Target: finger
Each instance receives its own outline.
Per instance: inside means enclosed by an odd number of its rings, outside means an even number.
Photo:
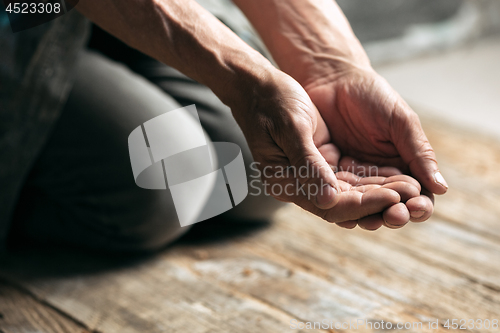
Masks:
[[[353,186],[357,186],[362,178],[350,172],[346,171],[340,171],[336,173],[336,175],[337,179],[348,183]]]
[[[420,183],[411,176],[403,175],[396,175],[388,177],[360,177],[350,172],[342,171],[336,173],[337,179],[348,183],[353,186],[366,185],[384,185],[389,183],[398,182],[405,182],[410,184],[416,187],[420,192],[421,187]]]
[[[345,156],[340,160],[339,165],[339,171],[347,171],[361,177],[371,177],[378,176],[387,177],[395,175],[399,175],[403,173],[397,168],[390,166],[378,166],[372,163],[361,162],[349,156]]]
[[[338,178],[339,187],[341,191],[342,192],[346,192],[352,190],[353,186],[350,184],[339,179]]]
[[[307,191],[299,190],[290,183],[285,188],[287,201],[293,202],[304,209],[318,216],[331,223],[339,223],[349,221],[354,221],[367,216],[382,212],[387,208],[395,204],[400,202],[400,197],[398,193],[392,190],[385,188],[379,188],[368,191],[364,193],[352,190],[345,192],[338,193],[338,201],[334,207],[327,209],[322,209],[313,204],[311,200],[308,200]]]
[[[380,185],[359,185],[357,186],[353,186],[351,187],[351,191],[357,191],[363,193],[364,193],[371,190],[377,189],[383,187]]]
[[[425,195],[426,196],[430,199],[433,206],[434,206],[435,201],[434,198],[434,194],[425,188],[422,188],[421,191],[421,195]]]
[[[319,147],[318,149],[320,153],[325,159],[326,161],[329,165],[334,167],[334,171],[336,171],[339,161],[341,154],[339,149],[334,145],[330,143],[331,144],[325,144]]]
[[[390,207],[383,212],[383,217],[384,223],[387,227],[392,228],[401,228],[409,222],[410,218],[410,214],[405,204],[403,203],[399,203]]]
[[[413,222],[422,222],[428,220],[433,213],[434,209],[434,204],[433,206],[434,199],[433,194],[424,189],[419,197],[413,198],[407,201],[406,204],[407,208],[410,212],[410,220]]]
[[[352,186],[350,190],[355,190],[361,192],[365,192],[373,189],[382,187],[392,189],[399,193],[403,202],[405,202],[411,198],[420,196],[420,184],[410,176],[400,175],[387,178],[381,177],[372,177],[360,178],[348,172],[337,173],[338,180],[347,181]],[[366,184],[368,185],[361,185]]]
[[[386,177],[364,177],[366,178],[361,178],[359,179],[359,183],[360,185],[371,184],[384,185],[387,179]]]
[[[328,163],[316,147],[313,141],[312,134],[306,135],[295,133],[282,147],[291,164],[294,174],[302,185],[310,189],[314,189],[316,193],[312,199],[313,203],[319,208],[326,209],[334,206],[338,201],[339,185],[336,176]]]
[[[417,188],[420,193],[421,189],[421,186],[419,182],[417,180],[410,176],[404,175],[395,175],[397,176],[393,176],[386,178],[383,184],[383,185],[394,182],[405,182],[411,184]]]
[[[420,195],[420,191],[418,188],[411,184],[406,182],[398,181],[400,182],[395,182],[387,183],[381,187],[391,189],[395,191],[400,195],[402,203],[403,202],[405,202],[412,198],[419,197]]]
[[[371,185],[375,184],[379,185],[383,185],[387,178],[385,177],[360,177],[350,172],[345,171],[341,171],[336,173],[337,180],[341,180],[348,183],[353,186],[362,185]]]
[[[335,224],[338,226],[347,229],[354,229],[357,225],[357,221],[348,221],[344,222],[342,222]]]
[[[384,188],[377,188],[363,193],[356,191],[343,192],[339,197],[339,201],[335,206],[324,213],[323,218],[328,221],[337,223],[351,220],[355,220],[384,211],[387,208],[399,202],[400,197],[398,193],[392,190]]]
[[[384,225],[384,221],[382,215],[383,214],[377,213],[379,214],[374,214],[360,219],[358,220],[358,224],[362,229],[370,231],[374,231],[378,229],[383,225]]]
[[[438,167],[435,154],[422,128],[418,116],[406,105],[400,108],[401,112],[394,112],[393,121],[391,128],[393,132],[393,141],[398,151],[405,163],[407,163],[413,176],[425,187],[435,194],[442,194],[446,193],[448,186]]]

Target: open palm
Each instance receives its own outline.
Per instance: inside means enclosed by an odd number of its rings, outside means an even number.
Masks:
[[[442,194],[446,192],[446,187],[439,173],[435,155],[422,129],[418,116],[390,86],[386,81],[372,70],[363,70],[355,69],[337,76],[333,79],[321,80],[308,84],[305,88],[311,99],[318,109],[330,132],[332,143],[338,148],[343,156],[349,156],[356,159],[361,163],[396,167],[404,172],[412,175],[427,189],[433,193]],[[346,164],[342,160],[339,165]]]

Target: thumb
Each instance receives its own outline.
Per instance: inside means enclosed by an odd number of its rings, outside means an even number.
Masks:
[[[333,207],[338,203],[340,190],[339,184],[334,172],[316,146],[314,142],[312,133],[306,134],[310,131],[299,132],[299,134],[292,138],[289,134],[285,141],[282,148],[290,163],[288,174],[292,177],[298,180],[298,184],[302,193],[303,191],[309,200],[319,208],[324,209],[328,209]]]
[[[438,165],[434,151],[427,138],[422,128],[418,115],[411,110],[404,112],[400,112],[395,118],[395,123],[391,128],[395,130],[393,141],[399,153],[403,160],[409,167],[412,174],[422,185],[433,193],[438,194],[442,194],[446,193],[448,186],[444,178],[439,170]]]

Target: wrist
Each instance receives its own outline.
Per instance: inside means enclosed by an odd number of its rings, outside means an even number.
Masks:
[[[233,0],[243,10],[261,36],[280,69],[291,76],[304,86],[310,82],[326,76],[334,75],[356,68],[371,68],[369,60],[363,48],[353,32],[347,20],[338,5],[333,0],[291,0],[287,1],[271,0],[248,1],[242,0]]]
[[[277,62],[282,70],[287,73],[299,82],[302,86],[306,87],[311,85],[320,81],[330,81],[354,71],[373,71],[370,62],[365,52],[361,46],[355,47],[351,44],[344,44],[343,48],[337,41],[337,46],[333,47],[324,46],[322,50],[294,50],[289,53],[294,54],[284,58]]]
[[[225,25],[194,1],[180,0],[155,0],[153,9],[158,16],[159,23],[166,28],[150,35],[161,40],[151,43],[146,41],[143,48],[135,46],[143,51],[147,46],[151,49],[148,53],[163,62],[177,69],[188,76],[211,89],[223,103],[231,107],[239,107],[249,100],[248,96],[252,88],[272,72],[277,70],[266,58],[247,44]],[[203,25],[203,30],[199,28]]]
[[[253,49],[245,51],[240,57],[232,57],[227,61],[223,67],[225,73],[220,75],[226,79],[220,80],[212,86],[209,85],[214,92],[221,100],[225,104],[231,108],[235,112],[245,112],[250,109],[255,102],[256,96],[262,96],[262,92],[274,85],[274,79],[279,73],[284,74],[259,53]]]

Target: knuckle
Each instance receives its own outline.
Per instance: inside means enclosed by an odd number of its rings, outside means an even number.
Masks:
[[[331,210],[319,210],[319,211],[317,215],[324,220],[329,223],[335,223],[342,222],[337,218],[335,210],[329,209]]]

